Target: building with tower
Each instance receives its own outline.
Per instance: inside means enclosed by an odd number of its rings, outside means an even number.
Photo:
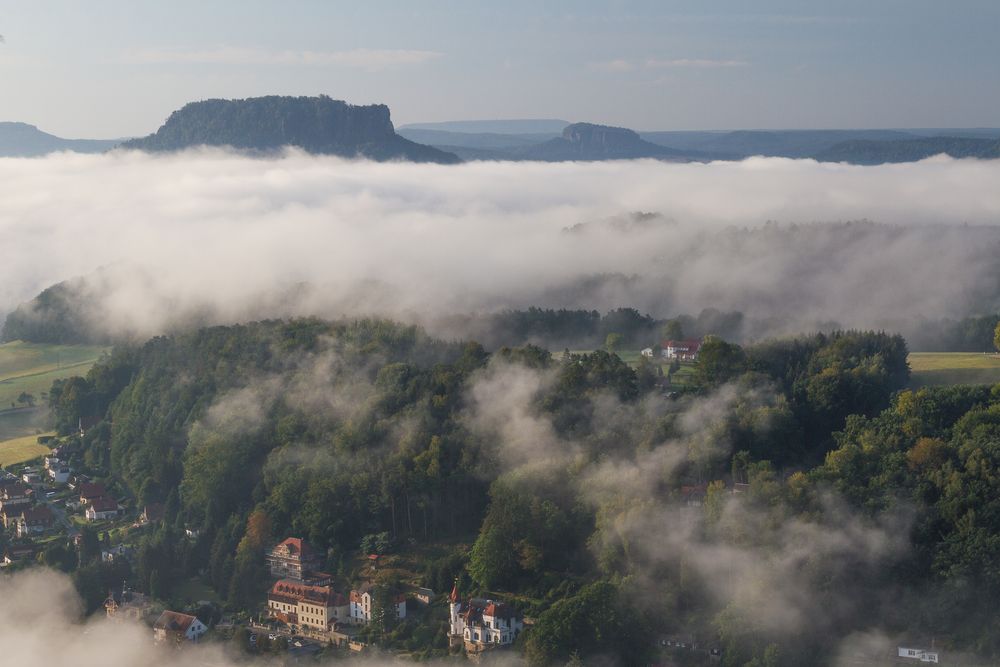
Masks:
[[[449,597],[450,623],[450,635],[453,643],[462,642],[467,653],[480,653],[486,650],[510,646],[523,629],[523,620],[511,605],[504,602],[481,598],[469,598],[463,601],[459,596],[457,581]]]

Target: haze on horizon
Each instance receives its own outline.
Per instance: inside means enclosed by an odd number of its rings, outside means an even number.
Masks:
[[[110,1],[97,4],[60,0],[44,4],[0,2],[0,75],[4,83],[0,120],[28,122],[57,135],[75,138],[106,138],[143,135],[155,130],[171,111],[194,99],[272,94],[327,95],[354,103],[384,102],[391,107],[395,124],[461,119],[566,118],[651,130],[696,129],[995,127],[1000,91],[994,84],[1000,46],[995,37],[1000,5],[983,0],[940,3],[929,0],[888,0],[880,3],[765,0],[750,7],[738,0],[694,4],[676,1],[626,0],[532,3],[520,0],[499,7],[437,0],[414,6],[382,1],[366,3],[227,1],[207,5],[186,0],[167,4]]]

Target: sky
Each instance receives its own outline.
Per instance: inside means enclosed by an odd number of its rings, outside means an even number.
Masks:
[[[108,138],[152,133],[172,111],[190,100],[270,94],[325,95],[355,103],[387,103],[397,124],[460,119],[551,118],[619,125],[641,130],[783,128],[983,127],[999,125],[1000,93],[994,66],[1000,61],[1000,4],[994,0],[849,0],[828,3],[809,0],[609,0],[472,2],[468,0],[426,0],[419,2],[308,0],[173,0],[169,3],[140,0],[0,0],[0,120],[29,122],[58,135],[73,138]]]

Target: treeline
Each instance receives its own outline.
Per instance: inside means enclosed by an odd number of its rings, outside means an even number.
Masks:
[[[618,308],[603,314],[595,310],[567,309],[550,309],[530,307],[523,310],[507,310],[492,314],[460,316],[449,318],[446,323],[451,328],[465,332],[491,350],[532,344],[555,350],[585,350],[602,348],[609,334],[618,334],[625,349],[639,349],[659,343],[664,335],[664,330],[668,323],[673,323],[676,331],[684,336],[699,338],[711,334],[730,340],[741,340],[744,336],[744,315],[736,311],[724,312],[711,308],[705,308],[695,316],[682,314],[672,318],[662,319],[644,314],[633,308]]]

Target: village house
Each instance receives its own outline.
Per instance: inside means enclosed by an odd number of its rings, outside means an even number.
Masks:
[[[16,482],[7,482],[0,485],[0,515],[2,515],[5,528],[9,528],[23,509],[31,505],[33,501],[33,491],[17,480]]]
[[[85,482],[81,482],[78,486],[78,491],[81,505],[87,505],[100,498],[106,498],[110,495],[103,484]]]
[[[201,621],[194,616],[172,611],[163,611],[154,624],[154,639],[158,642],[176,642],[189,641],[196,642],[208,629]]]
[[[107,618],[117,621],[144,621],[149,615],[153,606],[146,596],[140,593],[125,589],[119,594],[111,593],[104,603]]]
[[[102,562],[107,563],[126,562],[131,560],[135,549],[129,545],[121,544],[102,551],[101,556]]]
[[[30,544],[24,545],[10,545],[5,550],[3,558],[3,565],[8,566],[24,560],[29,560],[33,558],[36,550],[34,545]]]
[[[68,481],[72,473],[72,469],[67,465],[63,463],[59,463],[48,469],[48,474],[52,482],[56,484],[66,484]]]
[[[350,618],[352,623],[356,625],[366,625],[372,622],[373,610],[373,604],[375,588],[372,584],[365,584],[358,589],[350,591]],[[401,594],[394,594],[391,599],[397,619],[403,619],[406,615],[406,609],[405,596]]]
[[[320,558],[304,539],[289,537],[271,549],[267,556],[267,561],[272,578],[288,578],[302,581],[307,574],[319,569]]]
[[[693,507],[698,507],[702,506],[707,496],[708,485],[704,483],[693,485],[682,485],[680,495],[682,501],[686,506]]]
[[[434,591],[428,588],[418,588],[414,594],[414,598],[420,603],[424,605],[430,605],[434,598]]]
[[[48,507],[43,505],[35,508],[27,508],[23,510],[16,520],[16,528],[17,536],[22,538],[41,533],[51,529],[54,524],[55,519],[53,513]]]
[[[84,514],[89,522],[113,519],[121,515],[123,509],[114,498],[100,497],[90,501]]]
[[[662,356],[668,359],[676,359],[682,361],[695,361],[701,346],[701,342],[696,339],[689,339],[680,341],[670,340],[661,342]]]
[[[512,644],[523,629],[523,621],[511,606],[503,602],[479,598],[470,598],[461,602],[456,583],[449,597],[450,621],[450,633],[452,640],[462,642],[467,652],[476,653],[493,648],[507,647]]]
[[[42,474],[34,469],[26,468],[22,474],[21,479],[25,484],[33,488],[40,488],[44,483],[44,478]]]
[[[268,616],[290,626],[296,626],[324,631],[337,628],[338,624],[348,622],[350,617],[350,609],[347,599],[341,594],[336,592],[329,586],[312,586],[293,579],[281,579],[274,584],[267,595]]]

